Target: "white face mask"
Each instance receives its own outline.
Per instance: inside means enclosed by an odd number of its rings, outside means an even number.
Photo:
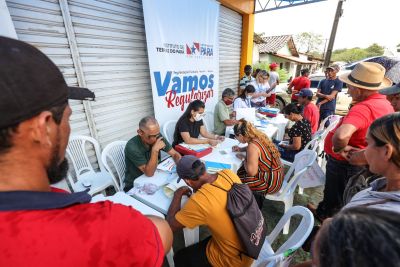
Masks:
[[[247,94],[246,99],[251,100],[253,96],[252,95],[248,95]]]
[[[195,121],[199,121],[202,120],[202,119],[204,115],[199,113],[197,113],[194,118]]]

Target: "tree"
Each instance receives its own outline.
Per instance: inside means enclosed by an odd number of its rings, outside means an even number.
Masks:
[[[396,48],[397,48],[397,52],[400,52],[400,43],[399,43]]]
[[[332,60],[335,61],[342,61],[350,63],[351,62],[363,59],[368,57],[379,56],[383,55],[384,51],[384,47],[375,43],[364,49],[358,47],[347,49],[340,49],[333,51],[332,56]]]
[[[384,47],[379,45],[375,43],[374,43],[365,49],[368,55],[366,56],[368,57],[379,56],[383,55],[384,51]]]
[[[295,36],[294,40],[297,48],[299,52],[307,53],[308,54],[313,52],[314,53],[316,52],[320,54],[321,50],[321,45],[324,39],[323,38],[321,34],[318,34],[310,32],[304,32]]]

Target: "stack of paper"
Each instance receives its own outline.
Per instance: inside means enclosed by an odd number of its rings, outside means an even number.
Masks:
[[[212,174],[225,169],[231,169],[231,165],[226,163],[217,162],[209,161],[205,161],[205,164],[207,172]]]
[[[188,149],[195,150],[193,151],[200,152],[210,147],[210,145],[206,144],[191,144],[181,143],[180,145]]]
[[[168,172],[176,172],[176,165],[173,159],[171,157],[169,158],[168,158],[162,162],[158,164],[157,169]]]

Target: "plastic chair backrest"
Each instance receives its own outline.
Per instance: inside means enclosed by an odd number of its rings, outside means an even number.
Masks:
[[[125,154],[124,152],[127,141],[116,141],[107,145],[104,149],[102,153],[101,159],[103,164],[105,168],[110,174],[117,185],[119,191],[123,191],[124,186],[125,172],[126,167],[125,162]]]
[[[316,151],[320,143],[323,133],[324,132],[318,132],[313,136],[312,140],[308,142],[304,148],[304,150],[309,149]]]
[[[299,206],[294,206],[287,211],[283,216],[270,234],[266,238],[271,245],[282,230],[287,221],[292,217],[299,214],[302,218],[299,224],[296,229],[287,240],[287,241],[278,248],[275,253],[277,254],[282,253],[290,249],[296,249],[302,246],[308,237],[314,225],[314,218],[311,212],[307,208]]]
[[[274,266],[288,266],[286,265],[279,265],[284,264],[287,259],[285,258],[284,253],[290,249],[295,250],[302,246],[308,237],[312,230],[314,223],[314,218],[311,212],[307,209],[300,206],[296,206],[289,209],[281,218],[275,227],[272,231],[266,238],[259,256],[252,266],[260,267],[261,266],[265,267],[266,266],[270,267]],[[295,231],[288,237],[287,241],[278,248],[275,253],[271,247],[271,246],[275,241],[278,236],[282,231],[285,225],[291,218],[291,217],[298,215],[301,216],[301,220]]]
[[[319,127],[318,131],[322,131],[320,132],[327,130],[329,127],[330,129],[329,131],[333,129],[340,120],[340,118],[343,116],[337,115],[330,115],[321,122]],[[325,129],[325,124],[328,120],[330,121],[330,125]],[[333,125],[331,128],[330,126],[333,124]]]
[[[284,181],[288,184],[278,192],[282,195],[292,193],[294,192],[299,181],[302,176],[306,172],[308,168],[312,166],[317,157],[317,153],[315,151],[306,149],[296,154],[294,161],[284,178]]]
[[[94,169],[89,159],[88,153],[88,144],[94,148],[95,155],[101,171],[104,171],[104,167],[100,160],[100,147],[97,141],[93,138],[88,136],[78,135],[74,135],[69,138],[69,142],[66,151],[69,158],[72,163],[77,177],[83,174],[88,172],[95,173]]]
[[[167,140],[170,144],[172,144],[174,136],[175,127],[177,123],[177,121],[175,120],[170,120],[166,122],[165,122],[163,126],[163,135]]]
[[[214,131],[214,113],[212,112],[206,112],[204,117],[203,118],[203,122],[208,132],[211,133]]]

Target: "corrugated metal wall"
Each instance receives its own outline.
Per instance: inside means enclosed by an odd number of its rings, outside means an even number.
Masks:
[[[72,59],[67,37],[59,4],[57,0],[50,1],[50,0],[45,1],[7,0],[7,5],[17,33],[18,39],[29,43],[37,47],[51,58],[51,59],[61,70],[68,84],[73,86],[77,86],[77,78]],[[81,101],[70,101],[73,112],[71,119],[71,123],[72,131],[77,134],[90,135],[88,124],[86,118],[84,109]]]
[[[220,9],[219,32],[219,72],[219,95],[221,96],[223,90],[228,87],[232,89],[236,92],[239,86],[240,62],[241,51],[242,17],[240,14],[221,5]]]
[[[92,102],[92,110],[99,140],[103,146],[115,140],[127,140],[136,134],[139,120],[144,116],[153,114],[153,108],[145,34],[144,23],[141,1],[102,1],[80,0],[78,1],[69,1],[69,7],[84,73],[88,88],[94,91],[96,95],[96,102]]]

